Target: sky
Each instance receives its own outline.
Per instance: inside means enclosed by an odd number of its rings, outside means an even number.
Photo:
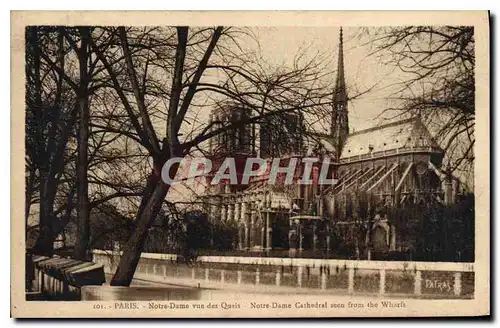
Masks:
[[[377,116],[389,106],[388,98],[392,90],[390,85],[395,82],[400,74],[392,67],[385,65],[374,56],[370,56],[370,47],[366,45],[367,37],[360,37],[360,28],[343,27],[344,39],[344,59],[346,82],[350,95],[356,95],[375,86],[371,91],[356,99],[352,100],[349,104],[349,112],[350,128],[357,131],[371,127],[378,123]],[[274,27],[272,28],[257,28],[253,29],[259,42],[263,57],[278,64],[289,62],[300,49],[306,49],[307,54],[313,56],[318,52],[331,56],[327,66],[336,72],[338,56],[339,36],[340,27]],[[332,74],[331,79],[335,80],[337,74]]]

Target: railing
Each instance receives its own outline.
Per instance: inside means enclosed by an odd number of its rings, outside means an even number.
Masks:
[[[327,293],[366,294],[387,295],[426,298],[474,298],[474,267],[473,263],[427,262],[398,262],[289,258],[232,257],[228,256],[200,256],[192,266],[178,262],[176,255],[143,253],[134,278],[156,281],[178,279],[187,285],[232,289],[253,288],[264,285],[266,289],[301,288],[308,288]],[[104,265],[106,272],[115,272],[120,254],[94,250],[94,261]]]
[[[366,160],[375,159],[384,157],[396,155],[400,155],[412,153],[420,153],[424,152],[435,153],[443,152],[439,149],[434,147],[415,147],[411,148],[401,148],[389,150],[380,151],[367,154],[357,155],[341,159],[338,163],[343,164]]]

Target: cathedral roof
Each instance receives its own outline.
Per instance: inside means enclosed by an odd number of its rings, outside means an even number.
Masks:
[[[435,151],[441,151],[439,146],[422,122],[420,118],[416,117],[387,124],[375,127],[349,134],[341,153],[341,160],[349,157],[367,155],[394,150],[405,149],[431,148]]]
[[[386,124],[349,134],[342,150],[340,161],[356,157],[365,156],[390,155],[386,152],[393,152],[409,150],[423,150],[435,152],[442,152],[440,147],[422,122],[420,118],[416,117]],[[326,135],[319,135],[319,139],[320,147],[328,153],[335,153],[335,148],[330,137]]]

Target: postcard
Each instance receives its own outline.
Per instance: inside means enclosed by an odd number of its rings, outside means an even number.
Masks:
[[[16,318],[102,317],[107,318],[283,318],[488,316],[490,312],[490,113],[489,13],[485,11],[202,12],[16,11],[11,13],[12,170],[11,315]]]

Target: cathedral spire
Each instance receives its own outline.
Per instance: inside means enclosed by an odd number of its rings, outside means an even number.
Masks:
[[[344,65],[343,42],[343,31],[341,26],[340,30],[339,45],[338,61],[337,74],[333,98],[331,132],[336,151],[336,155],[337,159],[340,159],[342,149],[349,133],[348,116],[348,111],[347,107],[348,103],[348,98],[345,77]]]
[[[335,97],[334,99],[335,103],[347,104],[347,93],[345,80],[344,65],[343,42],[343,31],[341,26],[340,30],[339,45],[338,61],[337,76],[335,88]]]

